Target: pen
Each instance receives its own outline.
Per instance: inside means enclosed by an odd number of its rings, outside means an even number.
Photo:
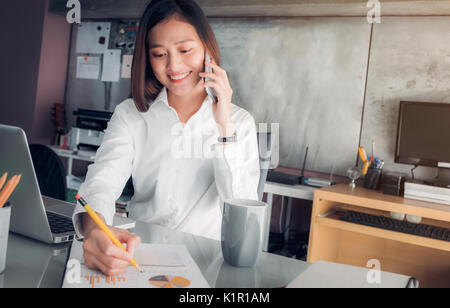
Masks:
[[[369,167],[370,167],[371,163],[372,162],[368,161],[366,152],[364,148],[365,147],[360,146],[358,149],[359,155],[363,163],[362,173],[364,176],[367,172]]]
[[[359,153],[361,160],[365,163],[367,161],[367,157],[364,147],[362,147],[362,146],[358,148]]]
[[[364,175],[366,175],[369,167],[370,167],[371,163],[369,161],[365,161],[363,166],[361,174],[362,173]]]
[[[115,245],[125,251],[126,251],[125,247],[122,244],[114,235],[111,231],[106,225],[103,221],[79,194],[77,194],[75,198],[83,207],[94,221],[106,234]],[[129,262],[135,267],[142,273],[143,271],[139,266],[137,262],[133,259]]]
[[[372,140],[372,156],[375,157],[375,142],[376,141]]]

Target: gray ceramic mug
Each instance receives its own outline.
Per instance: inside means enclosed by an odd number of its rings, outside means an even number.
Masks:
[[[264,224],[267,208],[267,204],[259,201],[242,199],[227,199],[224,203],[223,215],[222,222],[221,239],[222,252],[224,260],[231,265],[241,267],[251,267],[256,264],[262,251],[262,247],[264,231]]]

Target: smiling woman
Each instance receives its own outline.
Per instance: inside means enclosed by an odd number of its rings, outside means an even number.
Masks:
[[[109,123],[94,164],[89,166],[85,181],[78,192],[108,225],[112,224],[115,202],[119,197],[128,179],[133,177],[134,195],[128,206],[130,218],[218,240],[220,236],[224,200],[231,198],[258,200],[257,190],[259,179],[259,160],[255,120],[248,112],[232,103],[232,90],[225,70],[219,66],[220,60],[218,46],[214,35],[200,7],[192,0],[152,0],[145,11],[140,23],[134,56],[132,72],[132,98],[126,100],[117,106]],[[73,214],[77,233],[85,236],[83,247],[87,267],[100,270],[108,275],[120,274],[125,271],[140,239],[126,231],[111,228],[114,234],[122,243],[126,243],[127,252],[118,249],[78,206]],[[216,96],[211,96],[205,87],[214,88]],[[212,57],[211,63],[205,59],[207,53]]]
[[[149,31],[148,37],[150,47],[149,58],[152,70],[156,77],[169,90],[169,102],[173,104],[180,100],[178,97],[184,97],[184,100],[193,101],[190,96],[204,95],[203,87],[199,83],[200,79],[199,75],[204,69],[204,59],[205,49],[202,42],[198,36],[195,28],[190,24],[180,20],[179,15],[174,15],[159,23]]]
[[[163,1],[152,1],[153,5],[149,5],[141,18],[140,25],[136,40],[136,47],[134,52],[131,83],[132,93],[137,109],[142,112],[148,111],[149,106],[148,102],[154,100],[164,86],[171,85],[171,82],[163,85],[163,80],[169,80],[176,84],[178,80],[183,81],[186,77],[199,80],[198,75],[203,69],[203,61],[205,49],[210,54],[216,64],[220,66],[220,53],[215,36],[205,16],[198,5],[193,1]],[[184,55],[190,59],[191,65],[195,61],[194,69],[187,71],[181,71],[176,62],[178,56]],[[167,61],[171,61],[172,69],[164,73],[162,66],[167,64]],[[174,33],[174,38],[162,36],[157,33]],[[157,74],[162,78],[158,79]],[[192,80],[191,85],[196,81]],[[184,75],[189,72],[189,76]]]

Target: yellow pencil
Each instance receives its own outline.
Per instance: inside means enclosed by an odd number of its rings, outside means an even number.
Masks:
[[[8,174],[6,171],[0,179],[0,189],[2,188],[6,180]]]
[[[9,180],[3,189],[0,194],[0,208],[2,208],[16,187],[20,180],[21,175],[15,175]]]
[[[363,148],[362,146],[358,148],[359,153],[361,160],[365,163],[367,160],[368,162],[367,157],[364,147]]]
[[[125,251],[126,251],[125,247],[122,244],[115,236],[103,221],[87,203],[81,196],[77,194],[75,198],[82,205],[89,215],[100,228],[102,229],[115,245]],[[139,266],[137,262],[133,259],[129,262],[135,267],[142,273],[143,271]]]

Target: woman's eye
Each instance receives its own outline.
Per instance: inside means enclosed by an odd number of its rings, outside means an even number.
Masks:
[[[193,49],[185,49],[180,51],[183,53],[187,53],[191,51]]]
[[[162,57],[163,56],[165,55],[163,54],[153,54],[153,57],[158,58]]]

